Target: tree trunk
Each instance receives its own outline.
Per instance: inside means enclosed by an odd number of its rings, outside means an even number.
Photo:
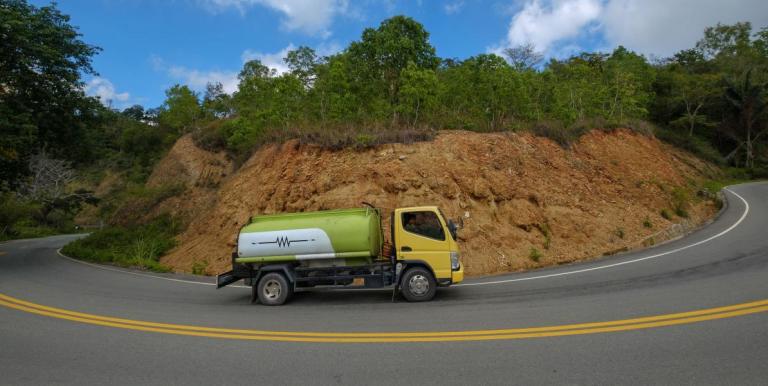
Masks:
[[[417,100],[416,108],[415,111],[415,115],[414,120],[412,125],[415,129],[418,120],[420,104],[420,100]]]
[[[753,149],[753,147],[751,135],[751,128],[749,127],[748,126],[747,133],[746,149],[747,155],[746,164],[748,168],[754,168]]]

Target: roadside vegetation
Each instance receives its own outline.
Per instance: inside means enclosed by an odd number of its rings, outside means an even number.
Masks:
[[[167,187],[148,189],[144,185],[154,165],[181,135],[191,134],[199,147],[223,151],[241,163],[262,144],[294,139],[331,148],[366,148],[380,143],[430,140],[439,130],[456,129],[485,132],[516,131],[547,137],[568,148],[589,130],[627,128],[646,135],[653,135],[723,167],[737,180],[768,177],[768,115],[766,111],[768,80],[768,28],[754,31],[748,22],[708,27],[699,43],[670,57],[652,61],[621,46],[610,52],[586,52],[567,58],[545,60],[533,45],[510,47],[499,54],[480,54],[467,58],[439,58],[423,25],[406,16],[386,19],[336,54],[321,57],[310,47],[298,47],[283,58],[290,71],[280,74],[255,59],[243,64],[236,92],[227,95],[220,83],[211,83],[202,94],[182,84],[168,88],[164,104],[153,109],[138,105],[119,110],[84,93],[83,75],[96,75],[90,61],[101,49],[87,43],[54,4],[38,8],[22,0],[0,0],[0,27],[4,38],[0,55],[0,240],[75,231],[75,216],[83,207],[98,205],[98,219],[108,226],[64,250],[83,259],[159,269],[156,258],[173,245],[172,238],[182,227],[164,215],[151,222],[141,216],[163,199],[185,191],[170,180]],[[679,197],[662,216],[685,215],[685,197]],[[106,176],[116,176],[113,188],[94,193]]]
[[[159,263],[159,257],[172,248],[176,243],[174,237],[179,229],[179,224],[171,217],[165,214],[146,224],[128,227],[114,226],[93,232],[88,237],[71,242],[62,249],[62,253],[68,256],[95,262],[112,264],[120,266],[146,269],[166,273],[169,269]]]

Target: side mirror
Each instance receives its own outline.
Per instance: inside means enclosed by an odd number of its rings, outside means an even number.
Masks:
[[[458,226],[452,221],[454,220],[448,220],[448,228],[454,240],[458,239],[457,238],[457,234]]]

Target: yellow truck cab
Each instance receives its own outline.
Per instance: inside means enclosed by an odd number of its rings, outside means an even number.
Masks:
[[[456,239],[456,225],[447,220],[436,206],[423,206],[419,207],[399,208],[394,210],[391,221],[393,245],[398,266],[398,273],[401,269],[421,265],[433,275],[437,285],[447,285],[456,284],[463,281],[464,272]],[[418,294],[418,288],[431,284],[423,282],[429,277],[408,277],[408,269],[401,281],[401,286],[415,285]]]

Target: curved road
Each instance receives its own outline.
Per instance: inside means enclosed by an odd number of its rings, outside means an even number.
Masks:
[[[729,206],[713,223],[682,239],[640,252],[537,271],[469,281],[464,285],[440,291],[435,301],[426,304],[392,303],[390,291],[322,291],[297,293],[290,305],[272,308],[250,305],[250,290],[236,287],[215,291],[208,278],[179,275],[155,275],[79,262],[58,255],[56,250],[77,235],[0,243],[0,374],[3,384],[91,383],[194,384],[204,383],[349,384],[507,384],[556,383],[595,384],[767,384],[768,364],[768,183],[754,183],[730,187],[726,194]]]

